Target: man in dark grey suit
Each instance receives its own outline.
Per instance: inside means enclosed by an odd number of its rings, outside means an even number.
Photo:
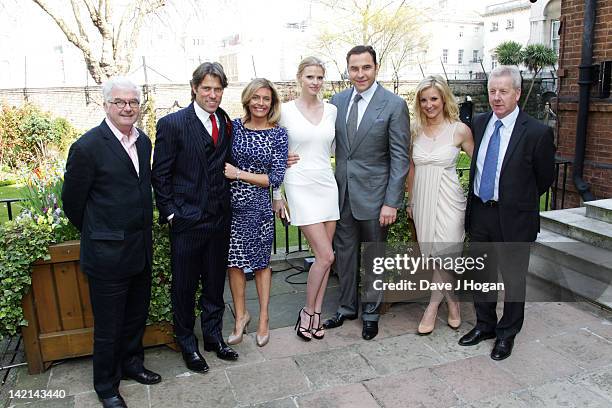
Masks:
[[[477,319],[476,326],[459,340],[460,345],[471,346],[492,338],[496,338],[491,354],[493,360],[503,360],[511,355],[515,337],[521,330],[524,318],[524,305],[526,289],[526,278],[529,262],[529,245],[517,245],[535,241],[539,228],[539,199],[550,187],[554,178],[554,161],[555,149],[552,129],[528,115],[517,106],[521,92],[521,75],[515,66],[499,66],[490,73],[488,83],[488,92],[491,111],[476,116],[473,123],[475,146],[471,164],[469,189],[465,225],[474,247],[481,243],[497,243],[497,251],[492,246],[487,263],[487,272],[494,281],[497,277],[498,266],[505,285],[503,315],[498,322],[496,313],[497,291],[474,292],[474,301]]]
[[[339,277],[341,291],[337,313],[324,324],[327,329],[342,326],[344,319],[356,319],[358,312],[358,280],[361,242],[385,242],[389,225],[395,222],[398,209],[402,204],[409,165],[409,117],[406,102],[400,97],[386,90],[375,81],[378,68],[375,50],[369,46],[356,46],[347,53],[347,67],[353,87],[333,96],[330,102],[338,108],[336,123],[336,168],[335,175],[339,191],[340,219],[337,226],[334,242],[336,253],[336,271]],[[362,303],[363,338],[369,340],[377,336],[380,301]]]

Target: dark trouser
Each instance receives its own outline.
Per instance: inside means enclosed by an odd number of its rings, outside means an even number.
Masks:
[[[350,205],[350,199],[347,191],[336,229],[334,240],[335,256],[335,270],[339,277],[340,295],[338,312],[344,315],[357,315],[359,302],[359,262],[361,258],[361,242],[385,242],[388,228],[380,226],[379,219],[371,220],[358,220],[353,217]],[[379,309],[382,299],[382,291],[377,302],[362,302],[362,321],[379,321]],[[371,274],[372,270],[366,272]]]
[[[171,258],[172,276],[171,297],[173,309],[174,332],[177,340],[183,351],[191,353],[198,350],[197,338],[194,333],[195,315],[195,297],[198,286],[202,284],[201,295],[199,301],[202,331],[205,342],[217,342],[222,340],[222,323],[224,308],[224,302],[223,295],[225,282],[229,241],[229,222],[226,228],[213,231],[203,228],[192,229],[171,234]]]
[[[476,328],[488,332],[495,331],[497,338],[502,339],[513,338],[521,329],[523,324],[526,286],[526,278],[529,262],[529,249],[527,245],[512,243],[505,245],[496,245],[496,251],[487,251],[487,280],[491,282],[497,282],[499,269],[505,287],[504,296],[510,301],[505,301],[502,318],[498,322],[496,310],[497,300],[497,291],[491,291],[487,293],[474,292],[474,302],[477,318]],[[470,241],[475,243],[482,242],[504,242],[501,230],[498,207],[486,207],[478,197],[474,197],[472,203],[472,209],[470,217]]]
[[[151,273],[148,266],[144,272],[124,279],[112,280],[102,280],[89,276],[89,285],[91,302],[94,318],[94,348],[93,355],[94,389],[100,398],[108,398],[118,394],[119,384],[122,374],[127,372],[136,373],[143,371],[144,355],[142,341],[149,307],[151,288]]]

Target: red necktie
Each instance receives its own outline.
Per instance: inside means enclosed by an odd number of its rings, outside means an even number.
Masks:
[[[211,113],[210,118],[212,125],[212,139],[215,146],[216,146],[218,142],[219,134],[218,128],[215,115]]]

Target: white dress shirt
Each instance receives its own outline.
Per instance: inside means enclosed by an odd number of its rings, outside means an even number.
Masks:
[[[366,110],[368,105],[374,94],[378,86],[377,82],[374,82],[370,88],[360,94],[362,99],[358,101],[358,110],[357,129],[358,129],[362,118]],[[358,93],[354,87],[351,96],[347,111],[345,122],[348,121],[348,117],[355,97]]]
[[[499,182],[501,170],[504,158],[519,112],[518,106],[512,112],[502,119],[498,118],[494,112],[486,128],[478,151],[476,165],[476,171],[474,183],[474,194],[480,198],[479,190],[484,164],[489,142],[495,128],[495,122],[500,119],[503,125],[500,129],[500,143],[497,164],[495,180],[493,200],[498,202],[499,196]]]
[[[197,102],[194,102],[194,108],[196,115],[200,120],[203,124],[208,133],[208,134],[212,136],[212,122],[210,119],[210,113],[206,111],[199,106]],[[214,113],[217,124],[218,130],[219,128],[219,123],[218,116]]]

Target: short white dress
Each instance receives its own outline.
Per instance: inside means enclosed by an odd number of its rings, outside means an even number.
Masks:
[[[321,122],[315,125],[305,118],[298,108],[293,100],[282,105],[280,125],[288,130],[289,152],[297,153],[300,158],[298,162],[287,169],[283,183],[292,225],[300,226],[335,220],[339,220],[338,189],[333,172],[330,158],[333,153],[333,144],[335,137],[335,125],[337,110],[335,106],[324,102],[324,110]]]

